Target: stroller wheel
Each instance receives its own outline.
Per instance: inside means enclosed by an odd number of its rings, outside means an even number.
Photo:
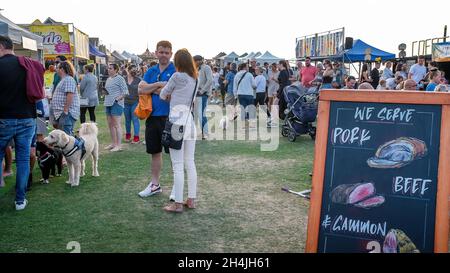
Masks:
[[[288,140],[291,142],[295,142],[296,140],[297,135],[295,131],[296,130],[290,130],[288,134]]]
[[[316,138],[316,128],[312,128],[312,129],[309,133],[310,136],[312,140],[315,140]]]
[[[284,126],[283,127],[281,133],[283,137],[288,137],[290,129]]]

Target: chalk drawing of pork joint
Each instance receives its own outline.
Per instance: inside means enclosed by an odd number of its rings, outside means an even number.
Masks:
[[[387,169],[396,168],[400,168],[405,166],[413,162],[413,161],[421,159],[427,155],[427,147],[424,141],[415,138],[409,137],[401,137],[386,143],[379,147],[374,157],[372,157],[367,160],[367,164],[372,168]]]

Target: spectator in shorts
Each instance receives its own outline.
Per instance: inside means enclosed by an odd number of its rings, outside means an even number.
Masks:
[[[108,67],[108,71],[109,77],[106,82],[105,87],[107,94],[105,98],[104,104],[106,109],[106,113],[108,125],[112,142],[112,143],[104,149],[109,150],[112,152],[117,152],[122,150],[121,146],[122,134],[121,117],[124,111],[125,96],[128,95],[128,88],[124,77],[119,74],[119,68],[117,64],[110,64]]]
[[[148,70],[143,79],[139,85],[139,95],[152,95],[152,106],[153,110],[150,117],[146,121],[145,140],[147,153],[151,155],[151,180],[147,187],[137,195],[141,197],[147,197],[162,193],[162,189],[160,185],[160,176],[163,162],[162,157],[162,135],[169,112],[169,103],[160,99],[159,93],[166,85],[170,78],[176,71],[174,64],[170,60],[172,56],[172,44],[168,41],[161,41],[157,44],[155,53],[159,61],[159,63]],[[172,193],[170,199],[175,199]]]

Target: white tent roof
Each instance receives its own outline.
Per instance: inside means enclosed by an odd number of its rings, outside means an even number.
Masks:
[[[256,61],[261,63],[266,62],[270,63],[277,62],[284,59],[275,56],[270,53],[271,52],[266,51],[264,54],[256,58]]]
[[[226,61],[230,62],[235,61],[236,58],[239,58],[239,54],[238,56],[234,51],[232,52],[226,56],[223,57],[223,60]]]
[[[2,15],[0,13],[0,35],[8,36],[15,44],[23,44],[23,37],[33,40],[36,42],[37,49],[43,49],[43,39],[42,37],[22,28],[15,24],[11,21]]]
[[[123,53],[121,55],[127,58],[132,60],[133,62],[138,63],[142,62],[142,59],[137,56],[137,55],[126,52],[128,51],[123,51]]]
[[[250,59],[254,57],[256,53],[255,52],[251,52],[250,54],[245,57],[245,59]]]
[[[114,51],[110,54],[119,61],[128,61],[128,58],[124,56],[118,52],[116,51]]]

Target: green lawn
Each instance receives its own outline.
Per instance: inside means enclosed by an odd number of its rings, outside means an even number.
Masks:
[[[297,191],[310,188],[311,180],[309,176],[312,166],[314,142],[307,136],[302,136],[294,144],[281,137],[279,148],[273,152],[260,152],[260,142],[250,141],[197,141],[196,160],[198,175],[198,208],[179,215],[168,214],[161,209],[168,201],[172,183],[172,174],[169,155],[164,155],[164,168],[162,178],[163,194],[145,199],[138,197],[137,193],[146,187],[149,181],[150,161],[143,145],[124,144],[124,152],[111,153],[101,150],[99,166],[100,178],[94,178],[89,175],[81,179],[79,188],[71,188],[64,183],[67,178],[67,168],[62,178],[53,178],[48,186],[35,182],[32,190],[27,196],[29,204],[24,211],[16,212],[13,205],[15,177],[6,178],[7,187],[0,189],[0,252],[70,252],[65,248],[70,241],[80,242],[82,252],[303,252],[305,247],[308,206],[309,202],[295,195],[282,192],[280,187],[289,186]],[[99,140],[102,148],[110,142],[103,109],[97,109],[100,132]],[[40,172],[36,166],[34,173],[35,181],[40,180]],[[89,160],[87,174],[90,174],[91,165]]]

